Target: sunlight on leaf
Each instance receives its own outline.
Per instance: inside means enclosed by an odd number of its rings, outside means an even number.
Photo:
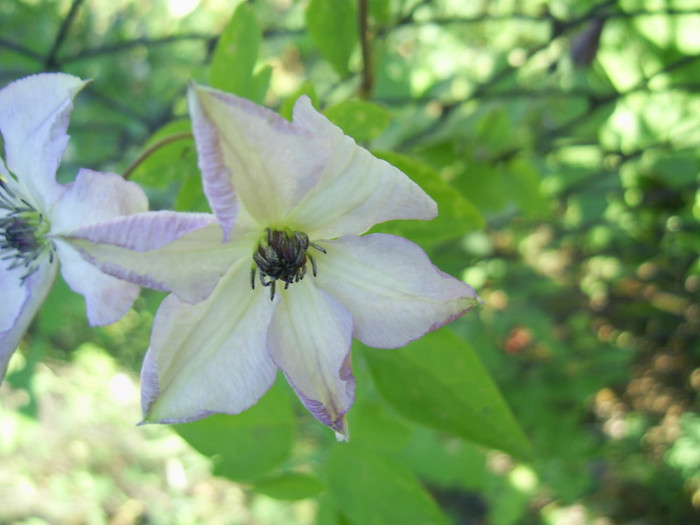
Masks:
[[[532,455],[530,444],[491,378],[475,353],[463,339],[448,329],[442,329],[414,342],[403,348],[387,352],[368,349],[362,352],[378,388],[386,400],[403,416],[418,422],[488,447],[502,450],[522,459],[530,459]]]

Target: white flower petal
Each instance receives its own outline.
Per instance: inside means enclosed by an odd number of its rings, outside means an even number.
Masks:
[[[282,299],[279,303],[269,333],[269,350],[275,362],[283,371],[304,404],[315,417],[347,438],[345,415],[354,403],[356,382],[352,373],[350,355],[353,325],[352,317],[345,307],[329,294],[315,286],[310,276],[298,283],[294,283],[288,290],[281,290]]]
[[[202,173],[203,184],[209,203],[225,233],[224,237],[227,241],[238,215],[239,204],[230,169],[226,164],[222,148],[221,138],[217,128],[202,109],[195,87],[191,87],[188,91],[188,100],[189,108],[198,156],[198,165]]]
[[[254,240],[247,243],[223,243],[223,234],[213,215],[179,213],[167,211],[159,211],[131,215],[73,231],[66,239],[87,259],[106,273],[131,282],[152,288],[176,293],[180,299],[189,302],[197,302],[207,297],[216,285],[219,279],[237,259],[244,256],[251,257]]]
[[[480,301],[475,291],[465,283],[442,272],[432,264],[423,250],[417,245],[401,237],[384,234],[373,234],[362,237],[348,236],[323,244],[328,254],[317,257],[318,271],[317,281],[321,287],[330,292],[349,309],[355,320],[355,336],[367,345],[382,348],[393,348],[400,347],[449,322],[476,306]]]
[[[38,209],[46,209],[60,193],[60,187],[55,180],[55,175],[69,138],[66,132],[69,124],[69,117],[73,107],[72,100],[75,94],[85,86],[86,82],[76,77],[60,73],[52,73],[29,76],[12,83],[0,91],[0,128],[5,144],[7,166],[16,177],[23,188],[23,195]]]
[[[106,325],[116,322],[126,314],[140,293],[139,285],[129,283],[102,272],[83,258],[78,252],[62,239],[55,239],[54,243],[61,263],[61,274],[72,290],[83,295],[86,301],[88,319],[91,325]]]
[[[72,230],[125,215],[146,211],[148,207],[148,200],[143,190],[135,183],[125,180],[119,175],[111,173],[103,173],[81,168],[74,182],[64,186],[64,191],[51,208],[48,214],[51,222],[51,233],[55,235],[65,234]]]
[[[193,305],[182,302],[173,295],[168,296],[160,307],[155,320],[151,342],[142,373],[143,390],[142,397],[145,421],[168,423],[191,421],[215,413],[240,413],[256,403],[275,381],[277,368],[266,351],[267,332],[275,304],[271,302],[266,290],[251,290],[249,261],[240,261],[221,281],[209,298]]]
[[[7,270],[8,261],[1,261],[0,272],[0,291],[2,295],[2,301],[0,301],[0,382],[4,379],[9,361],[16,348],[35,315],[52,288],[56,278],[58,265],[55,263],[50,265],[47,259],[37,270],[25,280],[24,285],[20,285],[20,278],[25,268],[17,268],[13,270]]]
[[[421,188],[402,172],[385,161],[378,159],[356,144],[353,139],[343,134],[341,130],[313,108],[308,97],[301,97],[294,107],[294,124],[306,130],[317,140],[326,139],[332,144],[332,161],[328,163],[318,183],[289,216],[288,222],[315,239],[329,239],[348,234],[361,234],[377,223],[395,219],[433,219],[437,214],[437,205]]]
[[[326,137],[315,138],[306,129],[295,125],[267,109],[242,98],[205,87],[195,86],[190,88],[189,100],[206,193],[214,210],[228,234],[233,224],[235,189],[240,200],[254,218],[264,226],[273,226],[280,222],[316,183],[324,168],[330,161],[329,141]]]

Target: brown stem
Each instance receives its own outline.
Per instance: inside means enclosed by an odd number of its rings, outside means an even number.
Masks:
[[[137,159],[130,165],[126,169],[123,174],[123,179],[129,179],[137,167],[160,148],[175,141],[193,138],[193,133],[189,132],[180,132],[166,137],[153,144],[141,153]]]
[[[359,0],[359,28],[363,62],[363,66],[362,81],[359,92],[360,98],[370,99],[374,81],[372,59],[371,44],[371,40],[368,21],[369,17],[369,13],[368,0]]]

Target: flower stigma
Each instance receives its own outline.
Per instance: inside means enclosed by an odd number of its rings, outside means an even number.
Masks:
[[[4,180],[0,177],[0,210],[5,210],[5,213],[0,212],[0,260],[13,260],[6,270],[22,267],[26,270],[20,278],[21,284],[38,269],[40,256],[48,250],[49,254],[49,262],[53,263],[53,244],[44,236],[49,230],[49,225],[43,214],[36,210],[32,205],[12,191]]]
[[[313,256],[308,253],[308,248],[312,247],[325,254],[327,250],[309,240],[307,233],[289,230],[274,230],[266,227],[266,241],[260,243],[253,257],[254,264],[251,270],[251,287],[255,289],[255,280],[256,266],[262,286],[269,286],[271,290],[271,301],[275,298],[276,280],[284,281],[286,290],[292,283],[298,282],[303,279],[307,271],[307,261],[311,262],[313,275],[317,276],[317,263]]]

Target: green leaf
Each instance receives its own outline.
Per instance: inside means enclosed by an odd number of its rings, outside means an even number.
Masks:
[[[184,133],[191,133],[191,122],[187,119],[180,119],[167,124],[154,133],[146,143],[141,153],[142,154],[158,143],[163,141],[167,142],[163,146],[159,147],[149,155],[136,167],[131,176],[131,180],[148,187],[160,189],[166,189],[174,183],[183,181],[192,173],[198,173],[196,150],[193,137],[184,137]],[[178,139],[168,142],[171,137]]]
[[[238,415],[215,415],[192,423],[172,425],[174,429],[192,446],[202,454],[213,458],[215,467],[214,474],[236,480],[251,480],[260,477],[279,465],[289,457],[295,433],[295,421],[287,386],[279,380],[276,385],[253,407]]]
[[[503,106],[498,106],[493,108],[484,115],[477,124],[477,139],[479,146],[487,148],[492,154],[508,150],[514,138],[513,129],[511,125],[507,109]]]
[[[262,84],[266,84],[263,78],[256,78],[253,74],[262,38],[262,33],[253,9],[248,3],[243,3],[238,6],[220,38],[212,58],[210,77],[211,85],[216,88],[247,98],[254,99],[259,96]]]
[[[363,354],[377,387],[386,400],[400,413],[406,417],[428,426],[488,447],[498,449],[523,459],[529,459],[532,454],[530,445],[490,376],[471,347],[460,337],[447,328],[427,335],[403,348],[390,351],[366,350]]]
[[[349,74],[348,63],[358,41],[358,26],[354,0],[311,0],[306,11],[306,18],[309,34],[322,55],[342,78]]]
[[[318,109],[319,107],[319,99],[314,85],[310,81],[306,81],[291,95],[283,102],[280,111],[281,116],[291,121],[293,118],[293,110],[297,101],[302,95],[306,95],[310,97],[313,106]]]
[[[692,185],[697,178],[698,170],[698,160],[692,155],[686,152],[677,152],[677,153],[666,155],[661,155],[653,158],[651,171],[654,175],[658,175],[666,184],[673,188],[681,188]]]
[[[251,93],[248,98],[257,103],[262,104],[264,100],[269,87],[272,74],[272,66],[268,65],[265,65],[253,75],[252,82]]]
[[[183,182],[178,193],[175,204],[175,209],[178,211],[203,212],[212,212],[204,192],[202,179],[198,169],[189,173]]]
[[[290,473],[281,474],[272,478],[266,479],[255,484],[255,492],[277,499],[294,501],[314,497],[323,491],[325,487],[322,481],[316,477],[308,474],[296,473]]]
[[[458,237],[476,229],[482,229],[485,224],[483,217],[473,204],[441,177],[435,169],[428,165],[404,155],[388,152],[373,152],[376,156],[385,160],[400,169],[422,188],[437,202],[439,211],[438,217],[430,221],[390,221],[377,226],[371,231],[389,233],[403,236],[423,245],[431,244]]]
[[[384,24],[388,23],[390,18],[391,12],[391,0],[369,0],[369,10],[370,14],[375,21],[380,24]]]
[[[334,500],[329,492],[326,492],[317,499],[318,508],[315,520],[315,525],[348,525],[347,521],[340,513]]]
[[[368,401],[358,401],[353,407],[349,414],[349,425],[351,429],[353,442],[365,444],[376,450],[389,451],[396,451],[404,447],[411,438],[413,429],[406,421],[388,412],[384,403]]]
[[[358,142],[371,140],[376,138],[384,132],[388,126],[391,120],[391,114],[387,109],[377,104],[371,102],[360,100],[348,100],[326,109],[325,114],[327,118],[343,129],[345,133],[352,137]]]
[[[425,482],[432,486],[456,488],[461,487],[470,490],[483,491],[488,470],[486,463],[487,456],[483,449],[474,444],[458,438],[444,435],[426,427],[418,427],[414,430],[411,441],[397,455],[397,459],[410,468]]]
[[[326,467],[329,488],[337,507],[352,524],[359,525],[429,525],[448,525],[449,521],[412,471],[402,464],[385,454],[375,453],[351,443],[336,445],[328,456]]]
[[[481,211],[500,211],[505,208],[508,202],[508,190],[509,186],[504,181],[503,171],[502,167],[484,163],[472,162],[470,161],[467,166],[458,176],[454,182],[456,188],[460,190],[463,195],[468,195]]]
[[[532,161],[521,155],[513,159],[508,165],[508,172],[510,185],[510,189],[514,198],[526,216],[530,218],[543,218],[550,214],[550,205],[548,200],[543,194],[540,189],[541,176],[532,163]]]

